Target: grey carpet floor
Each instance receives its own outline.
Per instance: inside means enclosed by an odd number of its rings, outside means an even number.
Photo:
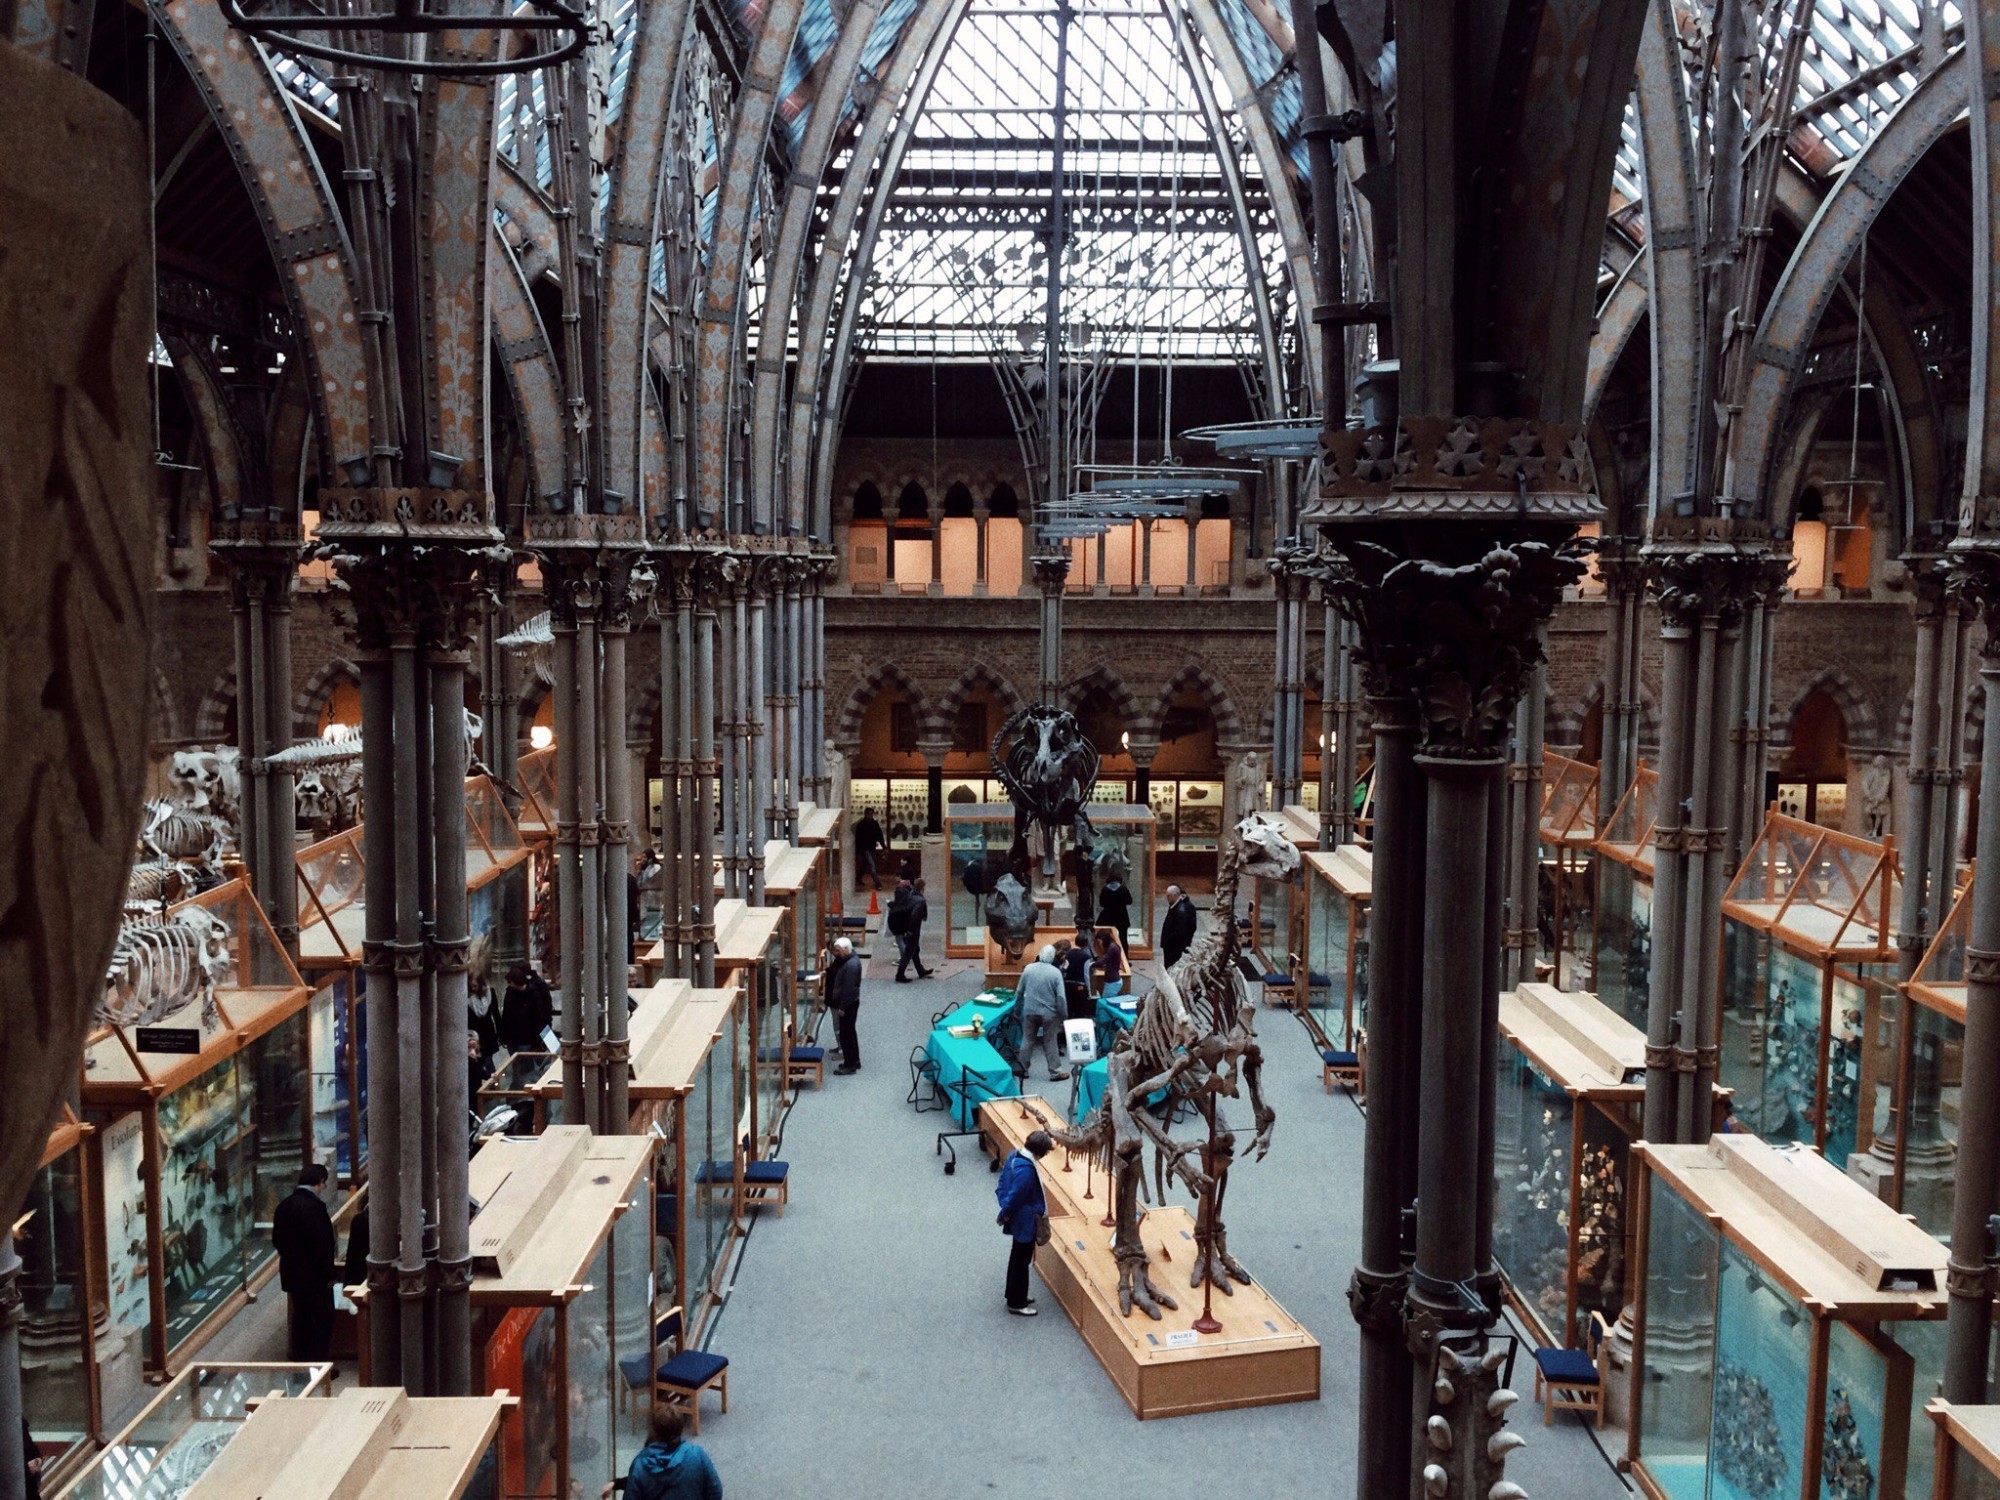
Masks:
[[[959,1142],[959,1172],[946,1176],[934,1140],[947,1115],[912,1113],[907,1059],[937,1011],[977,991],[975,966],[932,959],[938,977],[908,985],[892,984],[883,941],[871,963],[859,1021],[864,1069],[803,1093],[788,1118],[780,1154],[791,1163],[791,1204],[782,1217],[762,1212],[742,1244],[710,1346],[731,1358],[732,1412],[706,1404],[701,1435],[733,1496],[940,1497],[1081,1495],[1113,1500],[1229,1494],[1347,1500],[1354,1495],[1356,1334],[1344,1298],[1357,1247],[1363,1118],[1346,1097],[1322,1093],[1317,1060],[1302,1029],[1274,1011],[1261,1020],[1268,1092],[1280,1119],[1267,1160],[1235,1169],[1228,1198],[1231,1249],[1323,1345],[1321,1401],[1139,1423],[1050,1296],[1036,1319],[1008,1317],[1001,1294],[1007,1246],[994,1224],[993,1179],[972,1142]],[[1545,1430],[1522,1367],[1516,1426],[1528,1440],[1508,1471],[1537,1500],[1609,1500],[1629,1493],[1582,1425],[1566,1415]],[[1068,1084],[1032,1086],[1067,1103]]]

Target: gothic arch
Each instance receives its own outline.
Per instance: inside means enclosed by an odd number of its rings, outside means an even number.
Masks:
[[[1148,714],[1117,672],[1106,664],[1099,661],[1063,685],[1060,695],[1062,703],[1074,712],[1091,692],[1101,693],[1114,704],[1124,722],[1127,733],[1157,740],[1158,714]]]
[[[1198,659],[1190,659],[1167,682],[1156,697],[1154,710],[1148,722],[1156,735],[1172,702],[1183,690],[1191,687],[1205,700],[1215,723],[1218,744],[1251,744],[1246,725],[1227,687],[1210,666]]]
[[[1551,745],[1574,746],[1581,744],[1585,722],[1590,714],[1605,703],[1605,684],[1601,675],[1578,704],[1559,711],[1551,707],[1545,725],[1544,742]],[[1659,740],[1658,707],[1650,691],[1643,683],[1638,687],[1638,740],[1641,751],[1657,747]]]
[[[221,743],[226,737],[228,720],[236,705],[238,690],[235,671],[232,667],[219,674],[211,684],[197,708],[191,732],[193,739],[200,743]],[[158,696],[163,689],[156,685],[155,692]]]
[[[318,717],[337,686],[344,682],[360,683],[358,669],[352,661],[344,658],[336,658],[324,664],[311,675],[295,699],[293,715],[293,729],[295,737],[314,737],[318,731]]]
[[[861,738],[863,720],[871,703],[886,688],[894,688],[909,703],[919,722],[928,726],[932,721],[923,695],[901,669],[893,663],[884,663],[859,679],[841,698],[842,706],[830,735],[841,745],[859,745]]]
[[[983,687],[1000,706],[1004,715],[1009,715],[1028,705],[1013,685],[996,669],[983,660],[975,659],[960,675],[957,681],[939,700],[930,728],[936,734],[950,734],[959,709],[974,692]]]
[[[1839,707],[1844,718],[1850,748],[1879,748],[1884,744],[1877,714],[1871,701],[1845,670],[1836,665],[1828,665],[1802,686],[1782,712],[1772,718],[1772,742],[1774,746],[1788,746],[1791,742],[1791,726],[1804,703],[1816,693],[1823,693]]]

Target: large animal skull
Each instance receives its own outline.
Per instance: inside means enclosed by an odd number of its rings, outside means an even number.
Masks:
[[[1000,876],[985,900],[985,911],[989,932],[1010,963],[1019,961],[1036,932],[1037,910],[1028,890],[1016,876],[1011,873]]]
[[[1235,832],[1241,851],[1239,867],[1242,873],[1257,879],[1278,882],[1289,882],[1297,878],[1301,865],[1300,853],[1274,820],[1262,814],[1250,813],[1237,824]]]
[[[177,803],[192,810],[232,815],[239,799],[240,783],[240,755],[234,746],[219,746],[211,750],[177,751],[173,753],[167,775]]]

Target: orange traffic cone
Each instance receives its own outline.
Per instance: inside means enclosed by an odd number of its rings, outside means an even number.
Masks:
[[[879,888],[871,886],[870,899],[868,910],[868,915],[880,915],[879,896]]]

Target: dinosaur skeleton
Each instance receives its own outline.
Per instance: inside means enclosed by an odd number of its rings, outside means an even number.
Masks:
[[[126,1026],[155,1024],[199,1000],[202,1026],[207,1030],[222,1024],[215,1000],[216,986],[228,979],[233,966],[228,925],[208,909],[192,906],[163,921],[126,922],[119,932],[93,1023]]]
[[[1107,1082],[1101,1102],[1076,1130],[1052,1129],[1057,1144],[1102,1158],[1112,1176],[1116,1227],[1113,1239],[1122,1314],[1129,1317],[1135,1307],[1155,1320],[1178,1303],[1152,1282],[1138,1229],[1145,1146],[1154,1146],[1155,1196],[1164,1203],[1166,1180],[1177,1177],[1199,1201],[1192,1289],[1208,1285],[1233,1296],[1232,1280],[1248,1284],[1252,1278],[1228,1252],[1222,1207],[1237,1140],[1221,1119],[1221,1101],[1248,1091],[1255,1131],[1248,1158],[1260,1161],[1268,1150],[1275,1118],[1261,1091],[1262,1055],[1255,1038],[1254,1011],[1237,960],[1241,940],[1233,914],[1239,876],[1289,882],[1298,878],[1300,854],[1273,822],[1254,812],[1239,823],[1221,852],[1212,911],[1203,933],[1142,1001],[1133,1027],[1119,1037],[1107,1059]],[[1178,1142],[1169,1129],[1182,1106],[1190,1107],[1207,1127],[1202,1138]]]
[[[361,820],[363,740],[358,730],[338,738],[303,741],[275,753],[262,762],[270,768],[290,771],[295,775],[294,796],[297,816],[323,838],[351,827]],[[469,709],[464,711],[468,775],[494,774],[478,757],[478,746],[483,734],[483,718]]]
[[[1076,917],[1079,928],[1091,924],[1094,916],[1092,867],[1093,827],[1086,810],[1098,774],[1099,756],[1071,712],[1044,703],[1017,710],[1006,720],[992,742],[991,757],[995,775],[1008,794],[1014,806],[1014,838],[1008,861],[1017,879],[1027,886],[1029,858],[1025,832],[1031,822],[1040,826],[1047,841],[1041,872],[1051,880],[1058,874],[1057,839],[1064,826],[1073,832],[1079,857]]]

